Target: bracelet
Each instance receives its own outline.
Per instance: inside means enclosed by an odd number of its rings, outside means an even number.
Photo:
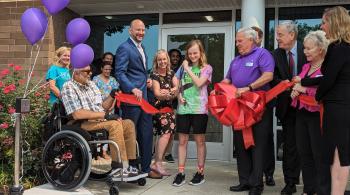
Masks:
[[[253,89],[251,85],[252,84],[248,85],[249,91],[253,91]]]

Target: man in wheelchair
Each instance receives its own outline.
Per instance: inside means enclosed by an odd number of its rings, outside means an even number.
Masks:
[[[100,129],[106,129],[109,133],[109,139],[117,143],[120,151],[122,163],[118,163],[116,148],[110,144],[110,148],[112,160],[111,167],[112,165],[112,174],[118,172],[122,168],[124,177],[131,177],[136,176],[140,173],[136,167],[136,145],[135,128],[133,122],[130,120],[122,120],[120,116],[116,114],[110,113],[107,110],[113,103],[116,91],[112,90],[109,97],[104,101],[102,101],[102,97],[100,92],[95,83],[90,80],[91,73],[90,66],[79,69],[74,69],[72,77],[72,80],[67,81],[64,85],[61,93],[63,102],[67,115],[72,117],[75,121],[81,122],[81,128],[87,131],[92,131]]]

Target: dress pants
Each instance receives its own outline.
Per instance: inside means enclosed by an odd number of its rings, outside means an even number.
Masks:
[[[106,129],[109,133],[109,139],[117,143],[120,151],[122,161],[126,161],[130,159],[132,160],[136,159],[136,149],[135,128],[133,122],[130,120],[123,120],[121,121],[111,120],[109,121],[86,121],[81,124],[81,128],[87,131],[90,131],[102,129]],[[113,161],[118,161],[117,156],[117,151],[115,147],[110,143],[111,157]]]
[[[304,187],[303,191],[308,194],[329,195],[331,187],[330,170],[329,165],[323,163],[322,158],[322,140],[320,124],[320,112],[310,112],[304,109],[296,110],[296,139],[299,156],[300,156],[302,173]]]
[[[269,132],[268,137],[266,151],[265,161],[264,172],[265,176],[272,176],[274,175],[275,167],[275,154],[274,141],[273,122],[273,111],[271,111],[271,117],[268,129]],[[267,106],[271,106],[272,108],[270,109],[274,110],[273,109],[272,105],[268,104]]]
[[[134,122],[136,130],[136,138],[138,142],[139,146],[140,153],[141,159],[141,168],[142,172],[147,173],[151,172],[150,171],[150,166],[152,158],[152,144],[153,140],[152,121],[152,115],[146,113],[138,106],[129,106],[123,105],[121,106],[122,112],[122,118],[125,119],[130,119]]]
[[[289,106],[285,117],[281,120],[282,124],[283,142],[284,143],[283,148],[283,162],[282,166],[283,170],[284,178],[285,183],[293,185],[299,183],[300,169],[300,162],[296,144],[295,128],[296,114],[296,109],[290,106]]]
[[[272,108],[267,107],[264,113],[261,121],[257,123],[253,126],[253,134],[255,145],[249,148],[250,149],[245,149],[244,144],[243,136],[242,135],[242,131],[234,131],[235,146],[237,153],[237,164],[240,184],[244,185],[248,185],[252,187],[263,188],[263,173],[265,162],[265,157],[269,132],[270,121],[272,120]]]

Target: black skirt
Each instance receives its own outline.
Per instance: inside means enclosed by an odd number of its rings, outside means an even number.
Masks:
[[[329,165],[333,164],[334,154],[335,149],[338,149],[339,158],[341,166],[350,166],[350,105],[347,105],[335,103],[325,103],[324,106],[323,125],[323,129],[322,127],[323,132],[322,137],[324,144],[322,144],[325,163],[329,164]]]

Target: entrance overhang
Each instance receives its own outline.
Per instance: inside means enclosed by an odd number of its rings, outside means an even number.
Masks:
[[[68,7],[73,11],[83,16],[100,15],[112,15],[135,14],[158,13],[189,12],[207,11],[220,10],[224,10],[241,9],[241,0],[71,0]],[[349,4],[350,0],[334,0],[332,1],[326,0],[265,0],[265,7],[288,7],[311,6],[331,5],[344,4]]]

